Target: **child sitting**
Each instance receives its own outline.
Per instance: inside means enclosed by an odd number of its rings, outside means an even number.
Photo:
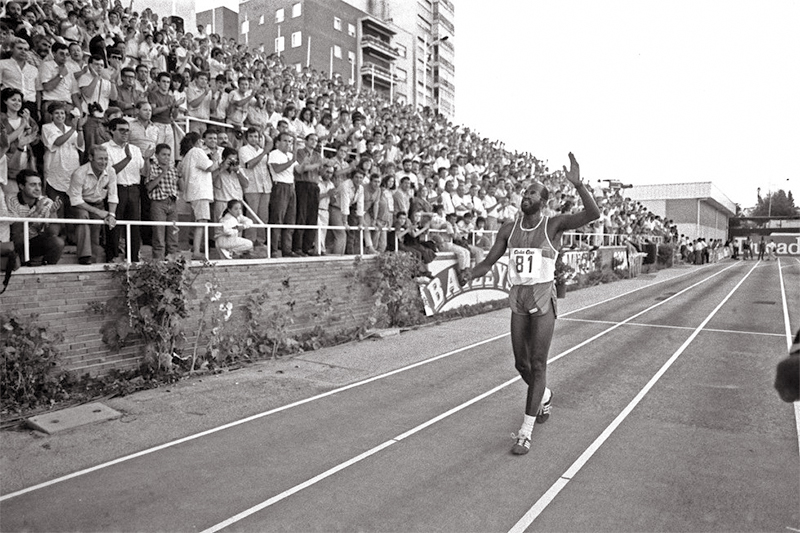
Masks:
[[[215,244],[220,254],[227,259],[231,259],[236,254],[242,254],[247,255],[253,249],[253,243],[251,240],[241,237],[241,231],[252,227],[253,221],[243,215],[243,205],[241,201],[236,199],[229,200],[226,208],[223,212],[220,221],[222,227],[217,229],[215,236]]]

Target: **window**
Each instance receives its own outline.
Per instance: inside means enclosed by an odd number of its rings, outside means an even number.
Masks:
[[[259,25],[263,25],[265,22],[265,16],[263,15],[261,15],[259,19]]]
[[[407,48],[403,45],[398,43],[397,45],[396,43],[396,49],[398,53],[401,57],[406,58],[407,56]]]
[[[335,30],[340,31],[342,31],[342,22],[340,18],[336,17],[334,17],[334,21],[333,25]]]
[[[294,66],[295,69],[297,73],[301,73],[303,68],[301,63],[296,63]]]
[[[354,25],[349,23],[348,24],[348,35],[352,37],[355,37],[356,35],[356,29]]]
[[[296,18],[302,15],[302,4],[298,2],[292,6],[292,18]]]
[[[395,69],[395,75],[397,80],[402,82],[407,80],[407,71],[404,69],[397,67]]]
[[[284,51],[285,47],[285,40],[284,36],[282,36],[275,39],[275,52],[278,53]]]
[[[351,63],[355,63],[356,60],[355,53],[351,51],[348,51],[348,61]]]
[[[333,48],[334,52],[334,57],[341,59],[342,57],[342,50],[340,46],[336,45],[335,44]]]
[[[285,16],[285,12],[284,8],[281,8],[276,10],[275,15],[275,23],[282,23],[284,20]]]
[[[293,49],[302,45],[302,34],[301,30],[296,32],[291,33],[291,45]]]
[[[248,33],[249,31],[249,20],[246,20],[242,22],[241,27],[241,33],[244,34]]]

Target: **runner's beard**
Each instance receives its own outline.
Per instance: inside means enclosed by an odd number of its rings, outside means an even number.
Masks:
[[[523,202],[521,206],[522,212],[526,215],[532,215],[537,213],[541,208],[541,202]]]

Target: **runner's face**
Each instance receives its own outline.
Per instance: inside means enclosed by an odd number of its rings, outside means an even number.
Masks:
[[[520,206],[524,214],[530,215],[534,214],[540,210],[542,206],[543,200],[541,194],[543,188],[539,185],[535,184],[528,187],[523,194]]]

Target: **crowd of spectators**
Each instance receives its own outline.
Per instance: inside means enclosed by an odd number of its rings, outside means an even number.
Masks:
[[[563,175],[529,153],[515,152],[426,108],[419,110],[366,88],[359,91],[337,74],[330,78],[316,70],[285,65],[282,57],[208,33],[200,26],[193,34],[180,21],[145,10],[138,14],[116,0],[45,0],[41,2],[6,2],[0,16],[0,215],[104,220],[103,225],[41,225],[29,235],[34,261],[57,263],[65,243],[75,244],[79,263],[111,261],[120,256],[124,235],[116,220],[221,222],[214,235],[205,236],[203,226],[180,232],[169,226],[132,226],[130,233],[131,260],[139,261],[143,243],[150,245],[154,259],[190,249],[195,258],[203,257],[205,241],[211,240],[222,257],[248,256],[270,244],[269,257],[372,253],[394,248],[394,243],[429,262],[436,250],[455,252],[461,270],[480,260],[491,242],[491,232],[517,215],[521,192],[533,178],[543,182],[551,192],[545,215],[578,211],[580,200]],[[611,244],[609,235],[674,237],[675,227],[614,190],[594,187],[603,217],[584,229],[572,248]],[[22,249],[22,224],[0,225],[0,250]],[[268,238],[261,224],[346,227],[325,231],[272,227]]]

